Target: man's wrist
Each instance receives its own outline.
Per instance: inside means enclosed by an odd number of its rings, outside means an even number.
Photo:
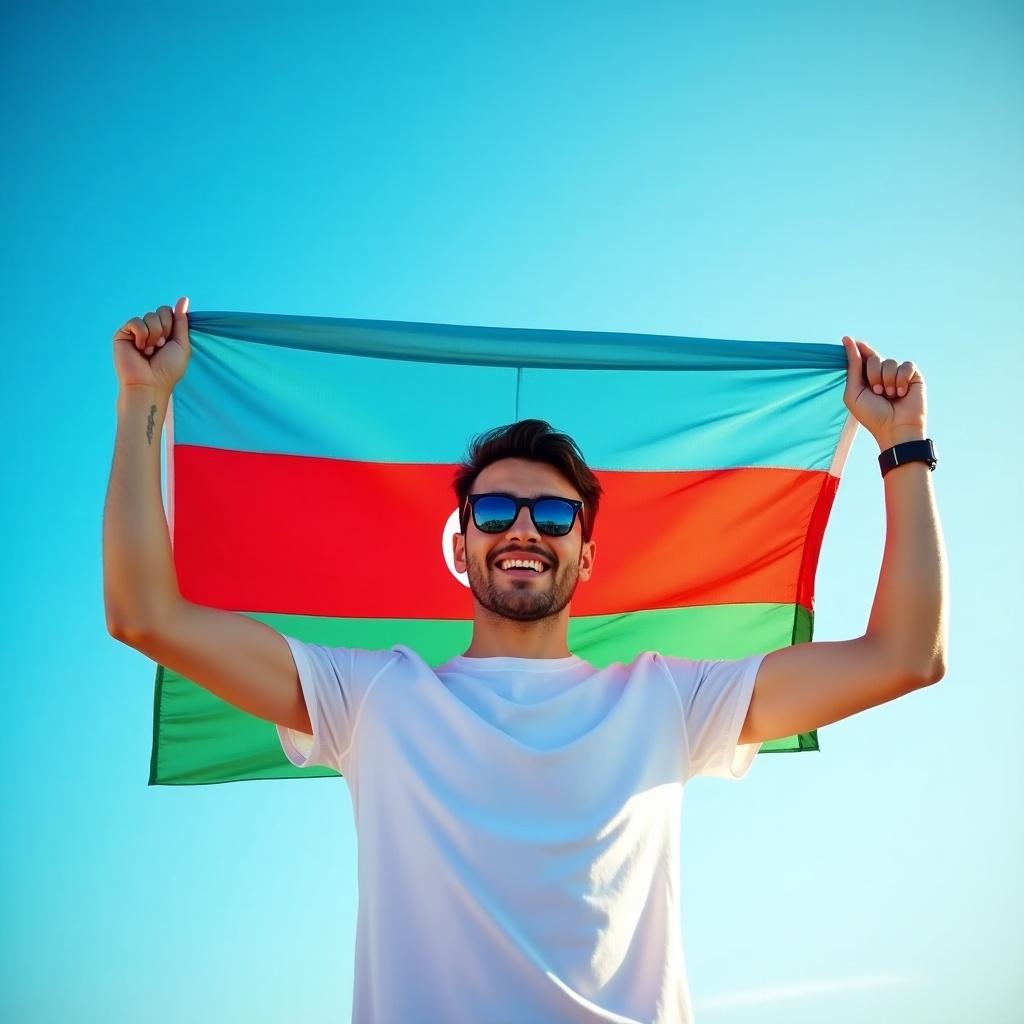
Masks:
[[[148,417],[155,406],[157,419],[162,423],[169,404],[169,393],[148,386],[132,385],[123,388],[119,391],[116,402],[116,414],[119,418],[140,416],[144,414]]]
[[[925,427],[899,427],[874,435],[880,451],[884,451],[898,444],[910,441],[923,440],[928,436]]]
[[[169,401],[170,392],[152,385],[132,384],[121,386],[118,392],[117,399],[119,403],[128,402],[156,402],[162,404]]]

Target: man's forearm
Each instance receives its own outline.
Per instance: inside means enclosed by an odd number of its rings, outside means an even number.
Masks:
[[[886,538],[879,580],[866,633],[878,641],[901,673],[921,683],[934,682],[943,675],[945,668],[948,610],[948,586],[946,557],[929,467],[920,461],[893,468],[884,478],[886,517]],[[881,448],[923,436],[916,433],[878,439]]]
[[[164,611],[179,595],[160,487],[160,437],[170,396],[149,388],[129,387],[122,390],[117,401],[117,429],[113,462],[104,511],[103,530],[104,591],[108,627],[113,634],[141,634],[152,628]]]

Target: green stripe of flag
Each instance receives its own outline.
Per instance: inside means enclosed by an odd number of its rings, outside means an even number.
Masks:
[[[237,781],[338,775],[324,767],[297,769],[288,762],[281,749],[274,724],[242,712],[191,681],[162,666],[157,671],[150,785],[195,785]],[[734,659],[812,639],[813,615],[800,605],[768,604],[732,604],[570,618],[569,645],[573,652],[600,668],[615,661],[628,661],[641,652],[655,649],[664,655],[697,659]],[[318,617],[254,612],[249,616],[289,636],[320,645],[384,649],[400,643],[413,648],[434,666],[465,650],[471,638],[471,621],[411,619],[399,620]],[[765,742],[762,752],[783,752],[819,749],[816,732]]]

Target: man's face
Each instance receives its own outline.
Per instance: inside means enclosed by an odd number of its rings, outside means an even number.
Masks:
[[[454,540],[455,565],[458,571],[467,571],[470,588],[477,602],[493,614],[519,621],[534,621],[557,615],[567,606],[579,581],[590,579],[595,549],[594,541],[583,543],[581,522],[578,515],[571,532],[561,537],[542,534],[535,527],[528,508],[522,507],[511,527],[500,533],[484,533],[476,527],[471,514],[467,517],[466,534],[456,534]],[[555,468],[547,464],[523,459],[504,459],[487,466],[476,479],[470,493],[500,492],[521,497],[555,496],[581,500],[581,495]],[[502,564],[513,558],[539,560],[542,570],[502,568]]]

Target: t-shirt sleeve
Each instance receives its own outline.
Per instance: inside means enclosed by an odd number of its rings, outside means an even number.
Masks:
[[[276,728],[282,748],[290,762],[298,767],[322,765],[347,775],[347,762],[362,703],[376,674],[395,655],[382,651],[365,651],[341,647],[326,647],[285,636],[292,654],[313,731],[312,735],[280,725]]]
[[[683,726],[687,744],[688,760],[687,778],[703,775],[731,779],[741,779],[746,775],[761,744],[739,744],[739,738],[753,693],[757,672],[764,655],[758,654],[740,660],[696,661],[660,656],[677,690],[683,710]]]

